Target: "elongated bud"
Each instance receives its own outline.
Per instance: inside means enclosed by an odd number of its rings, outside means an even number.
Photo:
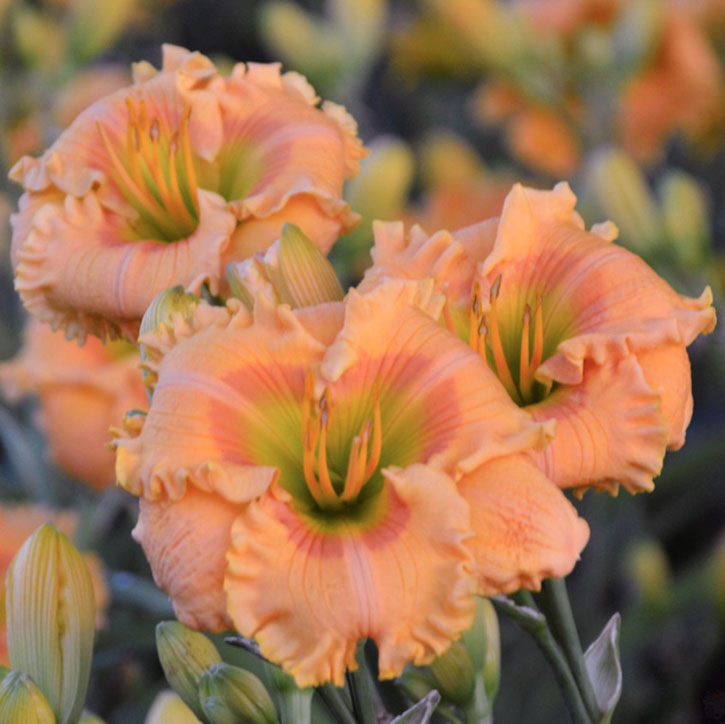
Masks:
[[[292,306],[297,307],[311,306],[327,302],[342,300],[344,293],[332,266],[325,256],[303,232],[295,225],[286,222],[282,229],[277,262],[279,286],[284,290],[283,295]]]
[[[416,702],[424,698],[432,690],[437,686],[435,680],[429,671],[408,666],[404,671],[402,675],[396,679],[396,683],[410,699],[412,702]]]
[[[261,681],[249,671],[227,664],[221,663],[213,666],[202,676],[199,686],[199,697],[205,714],[211,724],[274,724],[278,721],[273,702]]]
[[[205,719],[199,697],[198,688],[202,675],[215,664],[221,663],[222,659],[213,643],[203,634],[193,631],[175,621],[166,621],[158,624],[156,628],[156,639],[158,655],[167,681],[198,718]]]
[[[232,296],[242,301],[249,310],[253,309],[254,302],[254,298],[244,281],[243,276],[243,264],[231,262],[226,266],[226,278],[229,289]]]
[[[660,201],[665,230],[668,240],[677,257],[678,261],[689,268],[700,268],[705,262],[711,241],[710,236],[707,203],[704,193],[694,178],[685,172],[677,170],[666,173],[659,188]]]
[[[661,545],[655,540],[640,540],[635,543],[628,552],[626,559],[626,566],[635,585],[640,591],[643,601],[650,605],[660,605],[666,602],[670,589],[670,579],[669,564],[665,553]]]
[[[83,557],[65,536],[50,523],[40,527],[21,547],[8,570],[6,592],[8,649],[11,667],[29,674],[41,689],[53,709],[58,724],[77,721],[82,711],[89,682],[96,614],[92,579]]]
[[[199,721],[192,711],[176,693],[170,690],[166,690],[158,694],[151,707],[143,724],[198,724]]]
[[[93,0],[73,0],[69,3],[70,14],[69,43],[71,52],[76,62],[84,62],[108,48],[125,27],[136,9],[136,0],[115,0],[111,3],[100,3]]]
[[[614,49],[618,62],[618,67],[627,75],[633,73],[644,63],[651,58],[661,37],[665,13],[665,5],[659,0],[631,0],[623,5],[617,24],[612,33]]]
[[[104,720],[100,717],[92,712],[84,711],[82,714],[78,724],[105,724]]]
[[[599,151],[591,158],[588,168],[586,196],[596,207],[597,213],[614,222],[620,230],[622,241],[636,252],[645,255],[652,252],[661,241],[663,233],[659,212],[642,172],[634,160],[622,150],[612,148]]]
[[[0,721],[4,724],[55,724],[56,720],[50,705],[41,691],[28,674],[12,671],[5,676],[0,683]]]
[[[455,641],[444,654],[433,661],[430,666],[430,670],[436,682],[436,687],[444,698],[458,705],[462,705],[468,702],[474,690],[475,681],[473,664],[470,656],[463,644]]]

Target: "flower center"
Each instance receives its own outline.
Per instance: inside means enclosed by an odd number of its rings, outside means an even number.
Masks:
[[[111,165],[112,177],[128,203],[132,205],[139,215],[132,225],[133,232],[141,238],[149,238],[171,241],[187,238],[197,228],[199,217],[197,176],[189,137],[188,124],[191,111],[189,106],[184,107],[177,130],[162,126],[158,118],[149,119],[144,100],[139,101],[138,111],[132,100],[126,99],[128,114],[125,143],[115,149],[101,121],[96,124]]]
[[[359,432],[353,438],[348,457],[347,468],[344,480],[335,485],[332,480],[328,463],[327,438],[331,412],[327,389],[317,401],[314,395],[314,382],[312,373],[308,372],[306,379],[302,421],[304,478],[308,489],[318,507],[323,510],[336,511],[355,501],[363,488],[373,475],[379,465],[382,448],[382,425],[379,398],[375,395],[373,416],[364,422]]]
[[[525,303],[520,325],[520,336],[513,329],[509,339],[509,355],[505,352],[500,320],[499,299],[501,284],[501,277],[499,273],[490,289],[488,310],[484,312],[479,281],[475,281],[469,315],[469,344],[488,364],[497,375],[513,401],[521,407],[541,401],[551,391],[551,387],[535,380],[535,373],[544,358],[544,347],[543,295],[539,293],[535,297],[533,312],[530,303]]]

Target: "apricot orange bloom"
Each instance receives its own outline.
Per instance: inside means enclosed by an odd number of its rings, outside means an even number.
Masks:
[[[138,349],[124,340],[104,345],[97,339],[90,337],[82,348],[76,342],[66,340],[61,332],[53,332],[50,327],[32,319],[26,328],[23,348],[15,359],[0,365],[0,389],[10,401],[27,394],[35,394],[39,397],[38,425],[46,434],[51,458],[61,469],[99,490],[114,483],[114,455],[108,448],[110,426],[119,424],[125,413],[134,408],[147,409],[148,402],[138,368]]]
[[[78,518],[73,512],[53,509],[40,504],[24,504],[22,505],[0,505],[0,529],[3,533],[0,537],[0,665],[8,665],[5,619],[5,578],[7,570],[13,558],[26,539],[39,527],[48,522],[52,523],[67,536],[72,538],[78,525]],[[89,568],[93,584],[96,604],[96,623],[99,628],[104,624],[106,610],[110,601],[102,564],[94,553],[86,552],[83,557]]]
[[[690,370],[686,347],[701,333],[711,332],[716,321],[709,287],[697,300],[680,296],[636,255],[612,243],[617,231],[611,223],[597,225],[588,233],[575,210],[576,198],[564,182],[551,191],[538,191],[515,185],[505,203],[502,216],[453,233],[441,232],[430,236],[415,228],[406,241],[401,223],[377,226],[373,265],[360,288],[369,290],[388,277],[434,278],[439,289],[447,294],[446,317],[448,326],[469,343],[495,371],[513,400],[540,421],[557,421],[556,437],[543,451],[530,453],[542,471],[563,487],[582,489],[593,486],[615,492],[619,482],[631,492],[652,490],[654,477],[660,472],[665,450],[682,447],[692,411]]]
[[[337,235],[357,221],[340,197],[344,179],[356,173],[363,150],[356,136],[356,123],[341,106],[326,102],[320,109],[313,88],[297,73],[281,73],[279,64],[237,64],[229,77],[221,77],[208,57],[173,46],[164,46],[162,71],[158,72],[146,62],[134,65],[134,84],[90,105],[39,159],[22,158],[9,174],[26,189],[13,222],[12,254],[17,289],[30,313],[73,336],[125,336],[135,339],[140,319],[151,300],[167,287],[178,283],[195,289],[207,281],[213,293],[218,292],[226,264],[264,249],[277,238],[283,221],[295,222],[327,251]]]
[[[178,316],[142,338],[155,386],[149,416],[131,416],[116,444],[118,484],[141,498],[139,522],[133,534],[144,548],[159,586],[171,595],[178,618],[187,625],[218,631],[231,626],[257,641],[265,657],[285,667],[302,687],[330,681],[342,686],[345,670],[355,668],[355,643],[370,636],[378,645],[381,677],[396,677],[407,663],[427,664],[472,624],[475,592],[487,594],[539,586],[542,577],[568,574],[588,538],[588,529],[558,488],[525,459],[526,451],[548,440],[551,431],[514,406],[482,359],[438,322],[444,301],[427,282],[393,281],[363,296],[352,289],[343,301],[293,309],[258,296],[251,312],[235,299],[222,308],[200,303],[189,317]]]

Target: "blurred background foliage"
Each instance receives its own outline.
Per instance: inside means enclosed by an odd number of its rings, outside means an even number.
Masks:
[[[240,60],[277,61],[308,76],[321,95],[348,106],[371,153],[346,191],[349,202],[364,217],[360,227],[339,241],[331,256],[346,283],[354,283],[369,262],[372,220],[402,218],[427,229],[456,228],[499,213],[503,199],[514,180],[545,188],[567,178],[578,196],[587,224],[611,218],[620,229],[620,241],[642,255],[682,293],[696,295],[710,283],[721,315],[725,280],[725,2],[718,0],[339,0],[0,0],[0,359],[12,358],[20,346],[24,315],[11,283],[8,217],[20,193],[5,177],[10,166],[24,154],[38,155],[88,103],[130,82],[130,62],[144,59],[159,65],[162,41],[208,53],[221,67]],[[592,526],[591,540],[568,583],[583,642],[594,639],[614,610],[622,611],[623,694],[614,722],[689,722],[725,720],[725,336],[721,327],[691,347],[695,412],[685,449],[668,457],[654,493],[637,497],[588,494],[576,505]],[[38,401],[28,397],[0,405],[0,503],[40,501],[80,513],[76,543],[102,557],[112,601],[97,642],[88,707],[109,722],[141,722],[164,683],[154,644],[154,624],[173,615],[166,597],[155,588],[142,552],[130,537],[137,502],[117,489],[94,490],[57,468],[47,455],[45,435],[35,424]],[[502,620],[502,676],[495,711],[497,721],[561,722],[565,716],[559,691],[533,642]],[[246,653],[217,641],[227,661],[254,663]]]

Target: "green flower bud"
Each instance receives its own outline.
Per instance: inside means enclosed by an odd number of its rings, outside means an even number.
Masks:
[[[623,9],[612,35],[615,53],[618,60],[618,65],[626,75],[633,73],[652,56],[658,46],[663,29],[665,5],[659,0],[630,0],[623,5]]]
[[[0,721],[4,724],[55,724],[56,720],[49,704],[41,691],[28,674],[12,671],[5,676],[0,683]]]
[[[436,687],[444,698],[458,705],[463,705],[469,700],[473,692],[475,683],[473,665],[470,657],[465,647],[459,642],[454,642],[444,654],[433,661],[430,666],[430,670],[436,682]]]
[[[660,199],[665,232],[679,262],[689,268],[697,268],[704,265],[710,245],[709,221],[706,198],[703,191],[693,177],[683,171],[675,170],[666,174],[659,188]]]
[[[6,591],[8,651],[11,665],[14,669],[28,673],[38,685],[51,705],[58,724],[77,721],[83,709],[90,675],[96,612],[92,579],[82,556],[66,537],[50,523],[40,527],[21,547],[8,570]]]
[[[661,242],[663,234],[659,211],[642,172],[634,160],[626,152],[612,148],[598,151],[590,160],[587,171],[586,186],[587,200],[594,204],[597,213],[614,222],[620,230],[622,242],[638,253],[644,255],[652,252]]]
[[[215,664],[221,663],[222,659],[213,643],[203,634],[193,631],[174,620],[158,623],[156,630],[157,651],[167,681],[179,695],[187,706],[200,718],[205,719],[198,693],[199,682],[203,674]]]
[[[242,264],[231,262],[226,266],[226,277],[228,286],[232,296],[242,301],[249,310],[252,310],[254,305],[254,299],[253,295],[249,290],[244,282],[241,270]]]
[[[408,666],[405,669],[402,675],[396,679],[396,683],[413,703],[423,699],[432,690],[436,688],[436,682],[430,673],[426,670]]]
[[[666,602],[670,592],[670,579],[669,564],[665,553],[661,545],[656,540],[638,540],[629,550],[626,559],[626,567],[630,575],[641,594],[644,603],[656,606]]]
[[[135,10],[136,0],[115,0],[111,3],[96,2],[98,0],[72,0],[69,4],[71,18],[70,25],[70,48],[75,61],[84,62],[111,46],[114,41],[126,26]]]
[[[153,703],[147,715],[144,724],[198,724],[199,721],[192,711],[176,693],[167,689],[158,694]]]
[[[464,139],[450,132],[435,132],[426,138],[419,150],[421,173],[425,187],[446,186],[471,183],[483,175],[484,167],[475,149]]]
[[[105,724],[104,720],[95,714],[85,710],[82,714],[78,724]]]
[[[278,720],[274,705],[262,682],[249,671],[227,664],[221,663],[213,666],[202,676],[199,686],[199,696],[205,714],[211,724],[276,724]]]

